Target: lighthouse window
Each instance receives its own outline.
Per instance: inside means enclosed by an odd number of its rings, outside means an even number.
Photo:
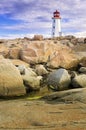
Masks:
[[[55,20],[54,18],[54,22],[55,24]]]
[[[53,34],[54,36],[54,31]]]

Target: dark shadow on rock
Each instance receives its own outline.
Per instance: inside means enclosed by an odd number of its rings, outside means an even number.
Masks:
[[[62,104],[60,103],[64,104],[68,104],[76,102],[81,102],[85,104],[86,104],[86,88],[78,88],[78,89],[64,90],[66,91],[53,92],[53,93],[43,97],[42,98],[41,100],[43,100],[47,103],[52,104]]]

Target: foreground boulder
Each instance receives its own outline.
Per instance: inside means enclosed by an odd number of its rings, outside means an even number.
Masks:
[[[9,60],[3,59],[1,60],[0,61],[0,96],[18,96],[26,94],[25,87],[24,87],[22,78],[18,70]]]
[[[53,89],[58,91],[59,90],[63,90],[68,89],[70,82],[71,82],[70,75],[69,75],[67,70],[63,69],[59,69],[51,73],[50,74],[48,77],[47,82],[48,86]]]

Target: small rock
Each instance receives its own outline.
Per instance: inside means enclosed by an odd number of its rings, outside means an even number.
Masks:
[[[86,74],[86,67],[81,67],[79,70],[79,72],[84,73]]]
[[[18,65],[18,68],[20,72],[21,75],[25,75],[25,66],[24,65],[20,65],[19,67]]]
[[[36,65],[36,66],[35,70],[38,75],[44,75],[48,74],[48,72],[43,65]]]

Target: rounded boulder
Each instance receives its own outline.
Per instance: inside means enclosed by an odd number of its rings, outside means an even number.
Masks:
[[[3,60],[0,60],[0,96],[18,96],[25,95],[26,94],[25,87],[24,87],[22,78],[18,69],[12,64],[10,60],[5,59],[1,59]]]
[[[47,83],[49,87],[50,88],[51,88],[57,91],[62,90],[68,89],[69,85],[71,82],[71,80],[70,75],[69,75],[67,70],[65,69],[61,69],[63,68],[59,69],[53,72],[52,71],[48,77],[47,82]]]

